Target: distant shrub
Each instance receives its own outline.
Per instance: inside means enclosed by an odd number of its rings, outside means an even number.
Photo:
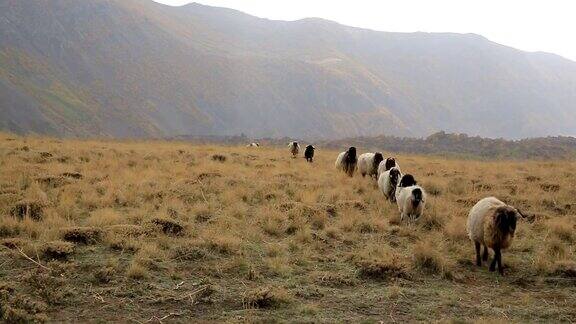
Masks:
[[[214,161],[221,162],[223,162],[221,163],[226,162],[227,158],[226,156],[218,154],[214,154],[213,156],[212,154],[212,160]]]

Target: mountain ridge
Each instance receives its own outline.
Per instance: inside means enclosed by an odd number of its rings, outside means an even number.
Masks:
[[[425,136],[440,130],[490,137],[518,138],[568,134],[576,123],[576,63],[555,55],[524,52],[496,43],[476,34],[432,33],[391,33],[346,26],[327,20],[312,18],[290,22],[254,17],[235,10],[195,4],[173,7],[149,1],[87,0],[21,1],[7,0],[0,8],[0,129],[20,133],[34,133],[64,136],[162,137],[181,135],[234,135],[244,133],[254,137],[302,137],[337,138],[380,135]]]

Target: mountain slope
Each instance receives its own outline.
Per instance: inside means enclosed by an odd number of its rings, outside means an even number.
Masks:
[[[384,134],[422,136],[441,129],[492,137],[527,137],[571,133],[576,122],[576,63],[548,54],[523,52],[493,43],[477,35],[378,32],[349,27],[319,19],[306,19],[293,22],[274,21],[253,17],[237,11],[194,4],[176,8],[158,4],[148,0],[5,0],[0,3],[0,129],[21,133],[32,132],[71,136],[107,135],[116,136],[161,136],[214,134],[227,135],[244,133],[250,136],[345,137]]]

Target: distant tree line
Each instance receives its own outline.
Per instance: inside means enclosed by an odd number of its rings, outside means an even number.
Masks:
[[[504,159],[571,159],[576,158],[576,138],[565,136],[531,138],[518,140],[492,139],[477,136],[473,137],[466,134],[457,134],[441,131],[424,138],[416,138],[389,136],[359,137],[334,140],[300,140],[288,137],[278,138],[262,138],[258,139],[250,138],[244,134],[235,136],[182,136],[174,137],[175,140],[184,140],[202,144],[242,145],[252,142],[258,142],[265,146],[283,146],[294,139],[302,143],[312,143],[319,148],[342,149],[353,146],[366,151],[380,151],[416,154],[453,156],[467,158]]]
[[[414,138],[387,136],[365,137],[327,141],[318,144],[324,147],[333,148],[343,148],[347,146],[356,146],[371,151],[385,151],[418,154],[451,155],[455,156],[479,158],[514,159],[569,159],[576,158],[576,138],[567,136],[545,137],[516,140],[494,139],[468,136],[467,134],[452,134],[441,131],[424,138]]]

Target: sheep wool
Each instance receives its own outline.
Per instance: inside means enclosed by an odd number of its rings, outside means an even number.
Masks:
[[[335,164],[336,169],[342,170],[351,177],[352,177],[356,169],[357,165],[356,148],[351,146],[347,151],[340,153],[337,158]]]
[[[395,192],[399,182],[401,175],[399,169],[394,167],[389,170],[382,173],[378,179],[378,186],[381,191],[386,198],[391,201],[396,201]]]
[[[384,160],[382,153],[378,152],[374,153],[364,153],[358,157],[358,170],[364,178],[367,174],[372,177],[377,177],[379,164]]]

